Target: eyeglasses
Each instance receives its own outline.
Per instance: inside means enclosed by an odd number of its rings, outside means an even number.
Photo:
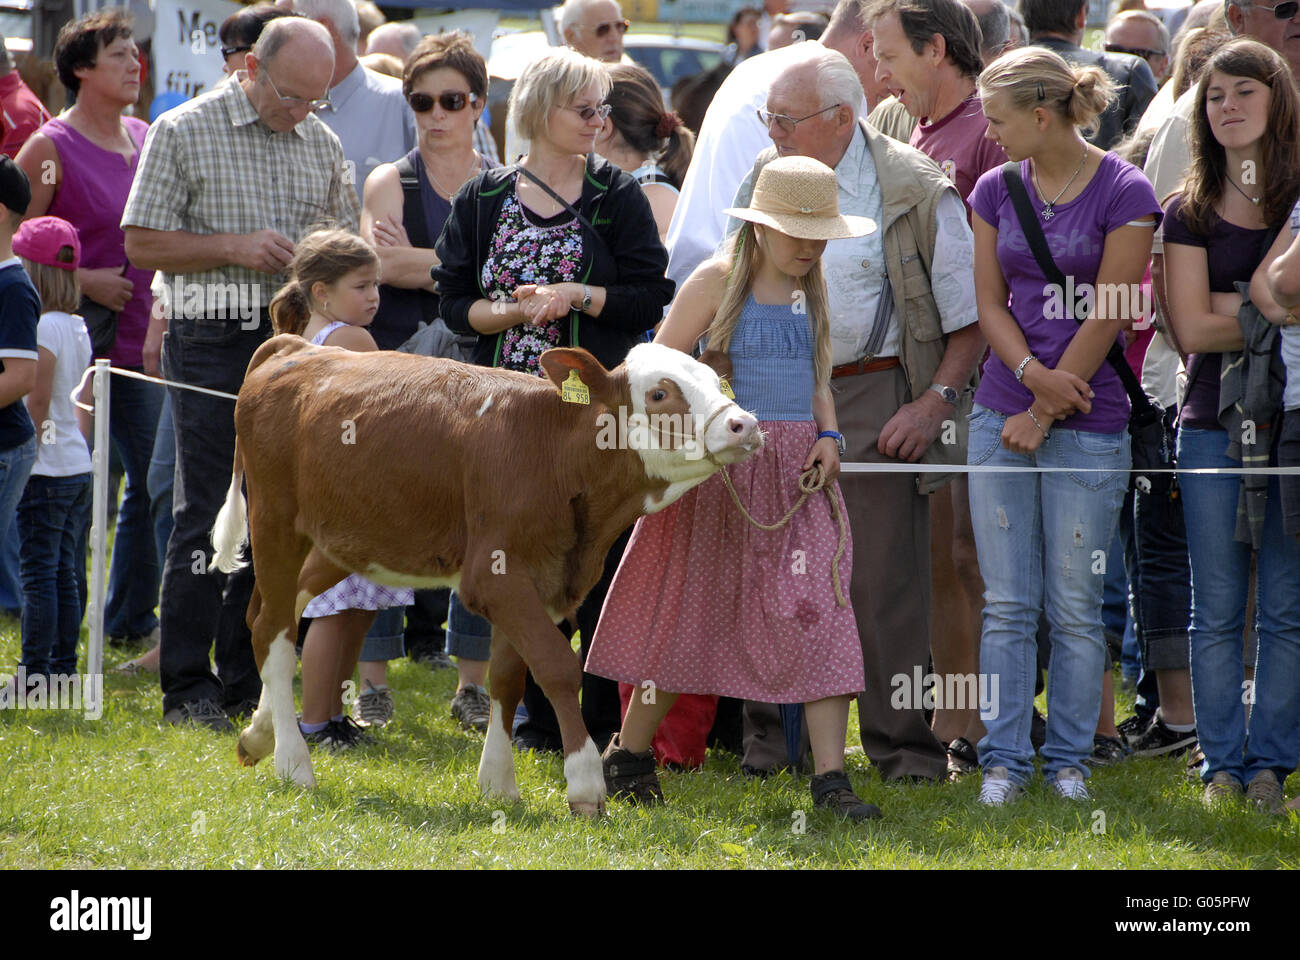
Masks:
[[[564,108],[573,110],[578,113],[580,117],[584,122],[588,122],[594,117],[599,117],[602,121],[608,117],[612,111],[612,106],[606,102],[594,107],[588,106],[579,108],[570,106]]]
[[[1102,45],[1106,52],[1125,54],[1136,56],[1148,61],[1153,57],[1166,56],[1165,51],[1140,48],[1133,48],[1111,43],[1106,43]],[[1288,2],[1293,3],[1300,8],[1300,3],[1295,0],[1288,0]]]
[[[842,103],[836,103],[814,113],[800,118],[794,118],[784,115],[772,113],[764,109],[756,109],[756,114],[766,128],[775,122],[786,135],[793,134],[796,125],[806,120],[842,106]]]
[[[288,108],[305,107],[311,112],[315,112],[332,105],[327,95],[323,98],[307,98],[289,97],[281,94],[269,73],[263,65],[262,73],[270,84],[275,94],[282,104]]]
[[[468,93],[460,91],[447,91],[435,96],[421,92],[413,92],[406,97],[411,108],[415,113],[424,113],[432,110],[435,102],[448,112],[457,112],[464,109],[468,105],[477,103],[478,95],[472,92]]]
[[[248,52],[252,50],[252,46],[224,47],[220,47],[220,53],[223,59],[224,59],[236,54]]]
[[[1258,5],[1258,9],[1267,10],[1271,11],[1277,20],[1288,20],[1292,19],[1300,8],[1300,3],[1295,0],[1283,0],[1285,1],[1271,6]]]
[[[603,22],[592,28],[595,36],[602,39],[608,35],[611,29],[616,30],[620,35],[626,33],[630,26],[630,21],[625,19],[615,21]]]

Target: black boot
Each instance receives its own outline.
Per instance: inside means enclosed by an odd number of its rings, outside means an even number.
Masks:
[[[657,774],[654,755],[652,747],[641,753],[633,753],[620,747],[618,735],[614,734],[602,756],[602,761],[607,793],[610,797],[625,799],[632,803],[653,804],[664,803],[664,798]]]
[[[863,802],[854,792],[847,776],[843,771],[832,771],[813,777],[809,783],[814,802],[814,808],[829,808],[842,816],[854,820],[868,820],[881,818],[882,814],[879,808],[872,804]]]

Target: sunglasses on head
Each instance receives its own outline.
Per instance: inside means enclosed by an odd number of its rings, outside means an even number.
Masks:
[[[1107,43],[1102,46],[1106,52],[1125,54],[1136,56],[1148,61],[1152,58],[1165,55],[1163,51],[1141,48],[1133,48],[1111,43]],[[1287,0],[1296,6],[1300,6],[1300,2],[1296,0]]]
[[[608,35],[611,29],[617,30],[621,34],[625,34],[628,30],[631,22],[625,19],[621,20],[600,23],[592,29],[596,37],[603,38]]]
[[[420,92],[414,92],[408,95],[408,102],[412,110],[417,113],[424,113],[432,110],[436,101],[446,112],[457,112],[464,109],[467,105],[477,103],[477,94],[455,91],[442,93],[436,96]]]
[[[1266,6],[1260,5],[1258,9],[1268,10],[1272,12],[1276,19],[1281,20],[1287,20],[1292,19],[1300,8],[1300,3],[1295,0],[1283,0],[1285,1],[1271,6]]]

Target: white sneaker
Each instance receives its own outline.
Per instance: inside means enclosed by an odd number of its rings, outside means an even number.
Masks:
[[[1082,771],[1073,767],[1068,767],[1060,770],[1052,783],[1053,790],[1060,796],[1068,800],[1081,801],[1091,800],[1091,796],[1087,788]]]
[[[1022,793],[1022,788],[1010,779],[1008,769],[1004,767],[993,767],[986,771],[982,780],[978,803],[989,806],[1004,806],[1015,800]]]

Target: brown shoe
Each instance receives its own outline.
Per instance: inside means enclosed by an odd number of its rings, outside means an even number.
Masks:
[[[1285,814],[1284,799],[1282,788],[1272,770],[1261,770],[1248,784],[1245,793],[1246,800],[1262,812],[1276,815]]]
[[[622,748],[619,743],[619,735],[615,734],[602,755],[602,762],[607,792],[610,797],[625,799],[632,803],[652,805],[665,802],[656,768],[654,755],[652,747],[641,753],[633,753]]]

